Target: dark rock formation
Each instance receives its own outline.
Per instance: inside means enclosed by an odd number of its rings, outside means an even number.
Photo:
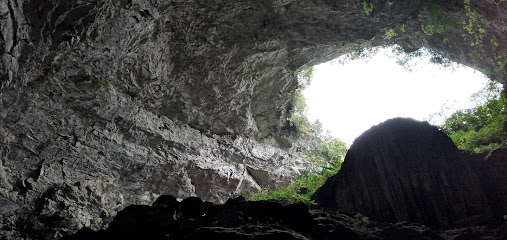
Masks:
[[[170,239],[174,240],[183,239],[232,239],[236,240],[251,239],[261,240],[274,239],[280,240],[339,239],[355,240],[364,239],[383,239],[387,240],[410,239],[440,240],[449,239],[473,239],[480,237],[499,239],[506,234],[506,228],[475,227],[435,231],[421,225],[406,222],[393,224],[370,221],[365,221],[343,214],[330,213],[314,207],[309,207],[303,204],[283,205],[279,203],[266,201],[254,202],[247,202],[242,197],[230,200],[223,205],[214,205],[208,202],[203,202],[197,198],[190,198],[179,202],[172,196],[161,196],[153,206],[139,205],[130,206],[118,213],[108,229],[95,232],[89,229],[83,229],[73,236],[63,239]]]
[[[493,209],[494,218],[500,221],[505,221],[504,216],[507,216],[507,147],[503,146],[486,155],[472,156],[471,157],[474,164],[474,169],[479,175],[488,198],[490,205]]]
[[[423,9],[427,1],[417,0],[395,1],[373,0],[373,12],[366,14],[360,0],[239,0],[235,1],[169,0],[1,0],[0,5],[0,207],[0,235],[19,239],[19,231],[47,233],[49,239],[107,220],[119,209],[133,203],[151,203],[159,194],[171,194],[180,198],[198,195],[207,201],[222,202],[241,191],[252,191],[263,187],[288,185],[300,166],[300,154],[291,150],[287,127],[287,115],[291,108],[291,98],[298,84],[293,72],[366,46],[399,44],[409,51],[422,47],[428,47],[450,59],[491,73],[491,77],[506,83],[507,55],[507,6],[505,1],[493,0],[472,1],[471,9],[483,15],[486,21],[482,45],[471,47],[477,38],[460,27],[455,31],[425,35],[420,26],[431,24]],[[461,22],[469,19],[462,0],[440,2],[443,12]],[[390,40],[385,34],[390,28],[399,34]],[[57,225],[47,225],[52,216],[60,221]],[[403,23],[406,32],[399,32]]]
[[[410,221],[422,223],[428,226],[437,227],[453,226],[487,220],[490,216],[491,212],[483,189],[478,177],[471,167],[471,163],[464,158],[449,137],[435,127],[427,123],[410,119],[396,118],[387,121],[371,128],[356,139],[348,152],[341,170],[338,174],[328,179],[324,185],[313,196],[318,203],[323,207],[350,212],[359,212],[374,219],[393,222],[402,221]]]

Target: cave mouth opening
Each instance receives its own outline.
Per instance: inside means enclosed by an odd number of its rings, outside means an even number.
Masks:
[[[324,130],[328,130],[332,137],[343,140],[349,148],[355,138],[371,127],[390,118],[399,117],[407,117],[429,122],[434,125],[441,125],[454,112],[461,109],[469,109],[475,107],[479,104],[477,99],[472,100],[471,96],[487,86],[491,81],[482,73],[471,68],[448,60],[430,50],[423,48],[410,54],[404,53],[396,46],[380,48],[374,48],[360,54],[350,53],[328,62],[314,66],[310,84],[302,91],[306,104],[305,113],[310,121],[320,121]]]

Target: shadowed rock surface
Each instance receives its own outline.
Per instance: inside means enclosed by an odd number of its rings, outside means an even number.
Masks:
[[[505,221],[505,217],[507,214],[507,145],[494,150],[490,153],[476,156],[472,156],[474,163],[474,169],[479,175],[488,198],[489,203],[493,210],[494,217],[501,221]]]
[[[388,240],[411,239],[429,240],[474,239],[481,237],[485,239],[501,239],[507,235],[507,225],[496,227],[468,227],[435,231],[419,224],[404,222],[395,224],[370,221],[366,222],[347,214],[332,213],[315,207],[309,207],[303,204],[283,205],[279,203],[266,201],[254,202],[245,201],[242,197],[230,200],[223,205],[217,205],[194,198],[186,199],[178,203],[175,198],[170,196],[161,196],[152,206],[138,205],[129,206],[117,215],[107,230],[93,231],[89,229],[83,229],[73,236],[63,239],[175,239],[197,240],[204,239],[242,240],[250,239],[265,240],[269,239],[278,240],[329,240],[333,239],[362,240]]]
[[[384,122],[368,130],[355,140],[347,154],[341,170],[338,174],[328,179],[324,185],[317,191],[313,197],[318,204],[326,208],[351,212],[360,212],[374,219],[391,222],[406,221],[418,222],[433,227],[443,227],[474,223],[486,220],[491,217],[491,209],[480,181],[475,171],[472,170],[470,161],[464,157],[447,135],[428,123],[404,118],[396,118]]]

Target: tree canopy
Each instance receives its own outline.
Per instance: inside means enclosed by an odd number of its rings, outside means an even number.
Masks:
[[[470,109],[458,110],[451,115],[440,128],[452,139],[459,149],[467,150],[477,153],[489,152],[502,144],[507,138],[506,130],[507,112],[507,102],[505,96],[505,91],[503,95],[498,85],[493,83],[486,88],[475,94],[473,98],[480,103],[477,107]]]

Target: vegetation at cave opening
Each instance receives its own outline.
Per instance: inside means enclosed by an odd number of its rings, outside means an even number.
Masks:
[[[413,71],[417,65],[423,63],[419,60],[428,57],[429,63],[441,66],[445,68],[454,69],[460,65],[451,61],[433,50],[422,47],[416,50],[408,50],[397,44],[374,46],[371,41],[366,41],[361,44],[357,45],[350,43],[344,46],[345,54],[337,59],[340,64],[344,64],[346,62],[359,59],[367,61],[376,55],[380,49],[390,49],[392,53],[388,57],[395,58],[397,63],[408,71]],[[387,30],[386,33],[387,38],[396,36],[394,31]],[[399,28],[405,30],[405,26],[403,25]]]
[[[303,154],[307,169],[301,171],[299,176],[292,185],[282,189],[274,190],[264,189],[257,193],[242,193],[247,199],[255,201],[273,199],[285,201],[289,203],[300,202],[315,204],[310,198],[319,187],[323,185],[326,179],[334,175],[340,170],[343,159],[347,151],[346,144],[338,139],[332,138],[328,132],[324,132],[319,121],[312,122],[307,117],[307,108],[306,101],[302,92],[311,82],[313,71],[313,67],[302,71],[294,71],[294,75],[298,78],[299,86],[293,98],[293,107],[288,119],[289,125],[297,132],[296,141],[305,150]]]
[[[324,184],[326,179],[336,174],[340,169],[347,150],[344,143],[323,133],[322,126],[318,121],[312,122],[307,118],[306,101],[302,92],[311,82],[313,68],[306,70],[297,70],[292,73],[298,78],[299,86],[293,97],[292,107],[288,119],[288,123],[297,134],[297,139],[307,142],[312,148],[304,152],[305,161],[312,164],[316,167],[303,171],[293,184],[285,188],[274,190],[264,189],[257,193],[242,193],[248,200],[266,200],[273,199],[285,201],[289,203],[296,202],[313,203],[310,198],[318,188]],[[497,147],[507,138],[503,127],[506,117],[505,98],[500,97],[500,89],[493,87],[497,86],[493,84],[488,88],[475,95],[476,100],[483,104],[473,109],[466,109],[453,113],[440,128],[447,133],[460,149],[476,152],[486,152]],[[427,49],[421,49],[407,53],[404,49],[398,46],[392,46],[393,56],[398,59],[398,63],[409,70],[413,68],[418,61],[411,61],[423,57],[429,57],[429,63],[441,65],[447,68],[452,68],[458,65],[441,56],[437,53]],[[380,47],[372,47],[372,43],[368,41],[360,45],[349,44],[344,46],[347,53],[343,56],[344,61],[356,59],[367,59],[374,55]]]
[[[480,103],[477,107],[469,109],[459,110],[453,113],[445,122],[440,128],[452,139],[459,149],[465,150],[477,153],[483,153],[488,152],[498,147],[507,140],[506,126],[507,118],[507,100],[498,84],[491,82],[491,84],[477,93],[472,97],[476,102]]]
[[[473,42],[472,40],[471,46],[482,46],[482,41],[484,36],[486,32],[486,26],[488,23],[485,17],[475,11],[471,9],[470,0],[464,0],[464,4],[466,13],[467,20],[463,21],[463,27],[473,38]],[[464,34],[461,36],[465,38]]]
[[[305,98],[302,93],[305,88],[310,85],[313,72],[313,67],[310,67],[309,69],[301,71],[298,70],[294,71],[294,74],[297,78],[299,83],[298,88],[295,92],[293,98],[291,111],[289,113],[288,123],[296,132],[298,136],[315,135],[322,131],[321,126],[319,122],[313,123],[307,118],[307,107]]]
[[[344,143],[336,139],[332,139],[323,142],[325,143],[304,153],[305,155],[305,160],[311,163],[320,164],[320,170],[313,169],[302,171],[299,176],[292,185],[282,189],[274,190],[264,189],[256,193],[243,193],[246,199],[253,201],[267,200],[271,199],[285,201],[289,203],[301,202],[309,204],[315,204],[315,202],[310,199],[317,189],[323,185],[328,178],[336,174],[341,168],[343,161],[343,157],[347,150]]]
[[[460,26],[459,22],[456,18],[449,14],[445,12],[445,11],[442,7],[435,3],[431,3],[424,6],[424,13],[427,18],[426,24],[422,24],[421,27],[423,32],[428,35],[432,35],[435,33],[441,33],[439,34],[450,32],[455,32],[460,30]]]

